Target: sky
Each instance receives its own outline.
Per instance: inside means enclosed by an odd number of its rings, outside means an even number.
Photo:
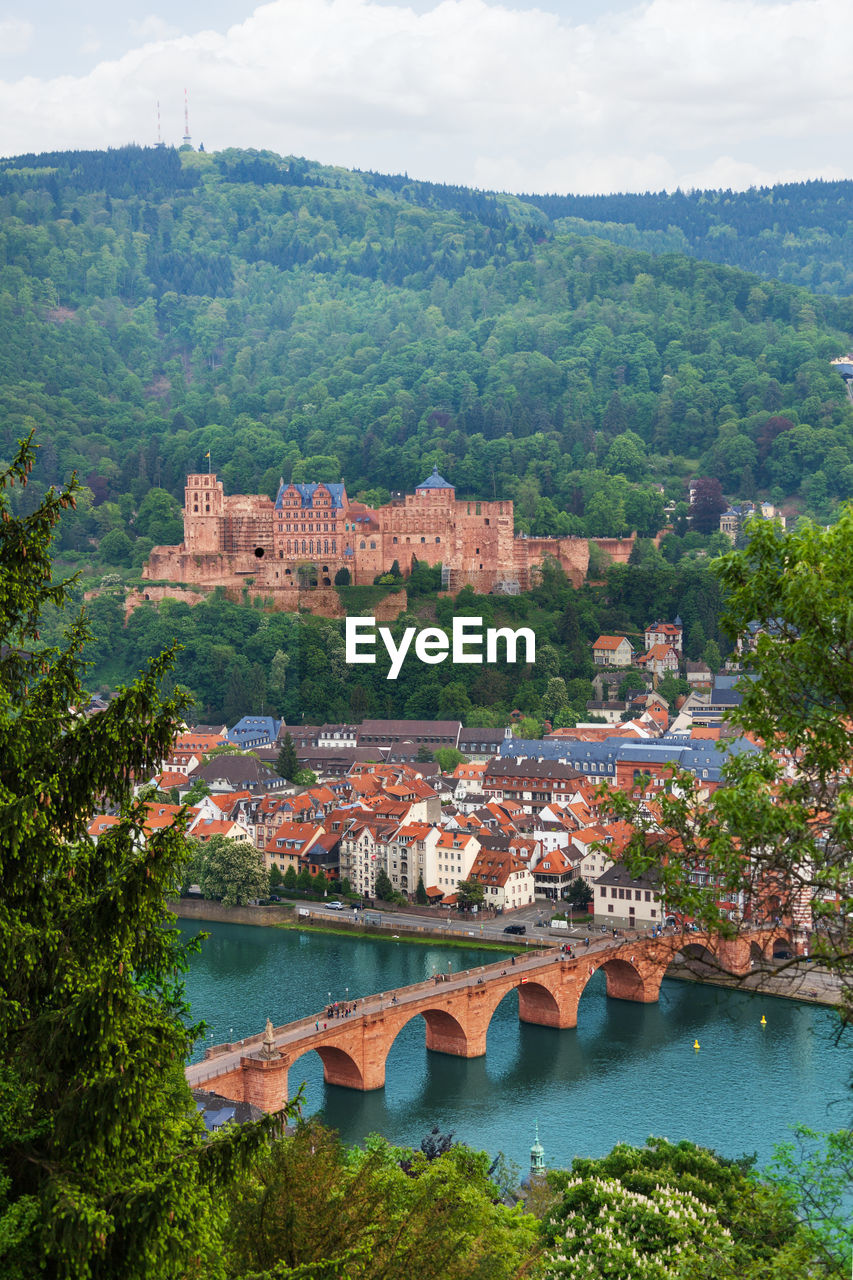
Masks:
[[[256,6],[251,0],[191,0],[151,9],[149,0],[30,1],[26,6],[0,0],[0,156],[72,148],[97,148],[158,141],[157,102],[163,142],[181,144],[186,89],[192,145],[264,149],[329,164],[501,191],[574,193],[746,187],[801,179],[853,177],[853,87],[849,52],[850,0],[503,0],[277,0]]]

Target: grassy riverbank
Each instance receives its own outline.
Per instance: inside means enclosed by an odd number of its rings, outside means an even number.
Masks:
[[[523,953],[549,945],[549,940],[531,937],[527,943],[521,944],[516,935],[507,935],[507,941],[484,937],[473,930],[449,932],[442,922],[425,920],[423,925],[411,926],[397,923],[392,915],[383,912],[383,923],[371,923],[342,914],[342,918],[334,921],[325,917],[298,917],[295,904],[257,907],[225,907],[221,903],[195,898],[168,901],[168,909],[180,919],[256,926],[341,936],[393,939],[424,945],[439,945],[451,948],[476,948],[494,951],[502,954]]]

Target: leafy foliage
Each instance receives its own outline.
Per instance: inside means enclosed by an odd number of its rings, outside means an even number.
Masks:
[[[268,896],[270,887],[270,876],[264,865],[263,855],[247,840],[235,839],[221,835],[214,835],[204,843],[195,841],[196,848],[192,860],[197,869],[198,882],[205,897],[221,900],[224,906],[246,905],[253,900]]]
[[[767,1187],[736,1163],[686,1141],[675,1144],[653,1137],[642,1150],[620,1144],[602,1159],[575,1159],[570,1172],[549,1173],[547,1182],[560,1199],[553,1205],[543,1226],[546,1249],[545,1275],[573,1280],[596,1280],[603,1275],[618,1280],[756,1280],[781,1280],[801,1272],[818,1275],[812,1239],[800,1226],[792,1202],[784,1193]]]
[[[507,1280],[527,1274],[536,1236],[536,1221],[518,1209],[504,1207],[490,1176],[489,1157],[458,1144],[430,1153],[393,1148],[375,1135],[368,1139],[365,1150],[345,1150],[336,1135],[311,1120],[271,1150],[230,1203],[228,1276],[267,1272],[284,1263],[283,1275],[345,1275],[353,1280],[376,1280],[405,1275],[417,1280]],[[320,1270],[335,1259],[337,1270]]]
[[[59,529],[60,551],[111,566],[139,566],[154,543],[177,541],[185,475],[210,461],[230,492],[274,492],[279,479],[346,478],[351,493],[412,489],[436,463],[464,495],[514,498],[521,530],[535,534],[654,536],[661,524],[663,496],[678,501],[696,468],[720,481],[727,496],[791,496],[823,519],[853,490],[853,417],[829,359],[843,349],[851,328],[843,204],[849,184],[802,184],[775,195],[614,198],[633,226],[565,216],[565,203],[466,191],[326,168],[290,157],[232,151],[203,155],[129,147],[103,153],[72,152],[0,161],[0,311],[4,332],[0,377],[5,452],[34,424],[43,439],[43,475],[55,483],[77,468],[86,484]],[[842,294],[838,300],[687,256],[696,254],[768,274]],[[726,219],[749,206],[734,236]]]

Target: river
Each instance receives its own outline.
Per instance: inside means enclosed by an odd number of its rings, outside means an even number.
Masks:
[[[365,1094],[324,1084],[319,1056],[308,1053],[290,1071],[291,1089],[305,1080],[305,1115],[318,1112],[351,1143],[376,1130],[394,1142],[417,1145],[433,1125],[493,1154],[501,1151],[525,1171],[537,1123],[549,1166],[567,1166],[575,1155],[602,1155],[620,1140],[641,1145],[650,1134],[693,1140],[728,1156],[755,1152],[763,1165],[796,1121],[818,1129],[849,1126],[851,1053],[834,1042],[835,1014],[820,1006],[665,979],[658,1004],[645,1005],[607,999],[602,972],[589,982],[580,1003],[577,1029],[562,1031],[519,1023],[516,994],[506,996],[490,1024],[486,1057],[468,1060],[426,1051],[424,1022],[418,1017],[401,1032],[388,1055],[385,1088]],[[180,922],[186,938],[203,929],[211,934],[192,963],[186,986],[193,1017],[207,1022],[206,1044],[238,1039],[261,1030],[268,1015],[276,1026],[318,1010],[330,1000],[351,999],[429,978],[434,971],[455,971],[500,958],[496,952],[256,927]]]

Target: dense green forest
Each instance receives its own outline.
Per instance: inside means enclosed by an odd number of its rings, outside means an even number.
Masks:
[[[853,303],[688,256],[716,244],[715,256],[754,267],[784,275],[779,257],[762,258],[758,247],[780,241],[797,277],[811,281],[826,246],[810,229],[825,220],[832,245],[843,243],[849,184],[812,184],[739,195],[534,199],[470,191],[330,168],[266,153],[127,148],[100,153],[66,152],[0,161],[0,405],[3,454],[33,426],[42,454],[33,496],[76,469],[86,486],[76,513],[64,522],[60,547],[114,566],[140,564],[152,543],[180,539],[179,503],[186,473],[202,467],[207,453],[229,492],[272,492],[280,478],[346,479],[348,490],[381,501],[391,489],[411,489],[435,465],[465,494],[514,498],[521,530],[591,536],[654,531],[665,499],[683,500],[688,476],[716,476],[728,498],[763,496],[829,520],[839,500],[853,494],[853,412],[828,361],[848,345]],[[650,252],[602,240],[616,218],[621,239],[672,235],[674,252]]]
[[[588,719],[586,702],[594,697],[591,645],[599,634],[615,630],[627,632],[641,649],[643,629],[652,618],[681,616],[685,627],[685,652],[693,659],[705,658],[716,668],[728,645],[719,632],[720,591],[706,561],[684,558],[677,566],[669,564],[651,543],[639,543],[634,565],[611,565],[602,583],[574,590],[558,566],[547,566],[540,587],[519,597],[481,597],[465,587],[454,600],[437,596],[438,575],[422,567],[415,578],[423,593],[410,590],[408,610],[390,627],[397,643],[405,626],[438,625],[450,630],[454,615],[481,616],[485,625],[529,626],[536,634],[536,662],[532,666],[424,664],[410,653],[397,680],[388,680],[389,660],[380,644],[375,665],[347,666],[342,622],[308,615],[267,612],[260,596],[232,603],[220,591],[193,607],[179,600],[135,609],[125,624],[122,583],[107,581],[87,608],[95,638],[87,650],[90,688],[107,690],[141,668],[150,656],[180,640],[173,679],[193,694],[195,720],[235,722],[243,714],[274,714],[292,723],[360,720],[366,717],[457,718],[468,724],[500,726],[510,722],[510,711],[521,710],[528,719],[524,732],[539,734],[543,719],[562,726]],[[341,588],[342,599],[351,614],[371,609],[370,593],[383,594],[382,588]],[[59,643],[65,615],[45,614],[43,635]],[[662,694],[673,700],[686,689],[671,677],[661,683]],[[610,696],[627,696],[621,678],[609,677]],[[634,672],[628,678],[638,689],[644,685]]]

